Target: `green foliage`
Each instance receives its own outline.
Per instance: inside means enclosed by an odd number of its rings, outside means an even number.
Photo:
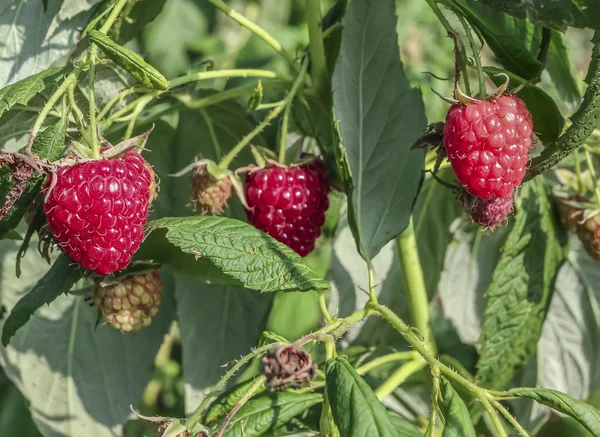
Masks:
[[[133,51],[116,43],[111,39],[99,31],[91,30],[88,34],[90,41],[98,46],[108,58],[124,69],[130,74],[142,85],[151,89],[165,90],[169,87],[169,83],[165,77],[156,69],[144,61],[142,57]]]
[[[450,382],[444,378],[441,379],[442,391],[442,399],[445,421],[443,437],[475,437],[476,434],[471,421],[471,417],[468,409],[464,402],[453,388]]]
[[[584,426],[594,435],[600,434],[600,410],[597,409],[586,403],[566,394],[552,390],[537,388],[517,388],[509,391],[511,396],[523,397],[533,399],[575,419]]]
[[[25,105],[36,95],[51,85],[58,74],[63,69],[57,68],[51,68],[27,77],[13,84],[3,87],[0,91],[0,116],[5,112],[9,110],[16,104]]]
[[[45,304],[49,304],[62,294],[68,292],[72,287],[81,277],[81,272],[71,265],[71,260],[65,255],[61,255],[53,265],[46,275],[37,283],[29,293],[19,300],[4,323],[2,331],[2,344],[6,347],[12,337],[16,334],[17,330],[24,326],[33,314],[37,310]]]
[[[126,19],[117,24],[119,30],[118,37],[118,42],[123,44],[138,36],[148,24],[152,22],[162,11],[166,3],[166,0],[132,0],[129,2],[133,4],[133,6]]]
[[[467,0],[452,0],[449,4],[454,10],[458,10],[483,37],[490,48],[506,69],[528,80],[539,77],[543,68],[542,64],[537,58],[537,53],[539,41],[539,29],[531,23],[509,17],[504,14],[496,12],[478,2]]]
[[[359,0],[351,3],[346,14],[340,52],[333,76],[334,108],[335,117],[339,120],[340,131],[352,178],[352,188],[348,187],[349,202],[353,220],[352,226],[358,249],[364,258],[370,260],[378,253],[384,245],[406,228],[418,188],[423,162],[422,152],[409,150],[412,144],[425,128],[426,120],[420,91],[410,87],[397,54],[397,35],[395,31],[395,13],[392,2],[376,3],[371,1]]]
[[[548,54],[547,70],[558,90],[560,97],[570,103],[574,104],[579,101],[581,94],[579,88],[578,81],[574,78],[572,60],[567,47],[564,35],[556,31],[552,31],[552,34]]]
[[[398,434],[399,435],[407,437],[422,437],[423,435],[422,431],[409,421],[401,417],[394,414],[390,414],[390,419]]]
[[[562,0],[558,1],[548,0],[543,0],[533,3],[526,2],[521,0],[483,0],[482,2],[493,8],[503,11],[513,16],[533,21],[558,30],[564,30],[566,26],[599,28],[599,22],[595,19],[600,13],[600,5],[593,0],[579,0],[574,2],[569,0]]]
[[[349,437],[369,436],[378,437],[391,437],[397,435],[396,430],[386,410],[367,383],[356,372],[350,363],[343,358],[327,360],[326,374],[327,378],[326,387],[335,423],[339,429],[341,435]]]
[[[34,173],[32,169],[32,176],[26,181],[22,191],[19,197],[0,222],[0,239],[4,238],[10,231],[16,228],[27,210],[40,191],[41,185],[45,179],[44,176]],[[50,126],[37,136],[32,146],[32,151],[39,157],[47,160],[51,162],[59,159],[64,150],[66,137],[67,125],[66,120],[61,118],[54,124]],[[6,166],[0,169],[0,202],[4,205],[14,194],[10,191],[16,188],[17,183],[12,176],[13,166]]]
[[[480,340],[482,346],[478,367],[477,380],[483,386],[502,388],[508,383],[516,368],[527,362],[534,352],[550,302],[559,268],[565,259],[566,240],[563,229],[559,226],[554,215],[547,188],[542,181],[535,180],[524,185],[517,211],[515,224],[502,250],[502,256],[494,272],[491,284],[487,292],[488,301],[484,315],[485,319]]]
[[[322,396],[317,393],[272,392],[260,395],[247,402],[232,419],[223,435],[225,437],[242,437],[247,436],[260,437],[268,435],[273,431],[279,428],[295,417],[301,414],[307,410],[312,406],[322,402]]]
[[[232,285],[242,284],[246,287],[262,291],[305,291],[315,289],[325,290],[330,287],[328,283],[320,278],[302,262],[301,258],[290,249],[252,226],[237,220],[219,217],[188,217],[184,218],[164,218],[150,223],[150,230],[166,229],[166,239],[185,253],[193,255],[200,261],[199,266],[207,262],[215,266],[226,276],[232,279]],[[167,259],[158,259],[162,262],[172,262]]]

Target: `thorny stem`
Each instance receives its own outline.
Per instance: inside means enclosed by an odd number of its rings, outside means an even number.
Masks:
[[[219,164],[219,167],[224,169],[227,168],[244,147],[248,145],[259,133],[284,110],[287,106],[291,104],[296,94],[304,82],[307,68],[307,63],[305,63],[302,68],[289,93],[283,101],[281,105],[273,109],[262,122],[258,125],[237,144],[222,160]]]
[[[243,366],[256,357],[265,353],[277,343],[271,343],[255,349],[249,354],[240,359],[236,363],[223,377],[215,386],[213,390],[206,395],[196,410],[188,419],[185,425],[187,429],[191,431],[200,418],[203,411],[212,399],[225,385],[230,378]]]
[[[325,381],[324,400],[321,411],[320,422],[320,435],[324,437],[332,437],[337,434],[337,427],[334,422],[328,396],[327,385],[327,381]],[[325,342],[326,359],[328,360],[336,358],[335,341],[330,339]]]
[[[324,292],[323,290],[319,290],[318,295],[319,293],[319,304],[321,312],[323,315],[328,324],[332,324],[334,321],[333,317],[331,316],[327,307],[327,305]]]
[[[414,360],[419,356],[417,352],[411,351],[405,352],[398,352],[385,355],[374,359],[355,369],[359,375],[363,375],[374,369],[383,365],[398,361],[405,361]]]
[[[88,136],[83,120],[84,117],[82,112],[77,105],[75,100],[74,93],[75,86],[73,85],[69,87],[68,93],[68,98],[70,106],[70,112],[71,112],[81,136],[83,137],[87,144],[91,144],[91,141]]]
[[[392,393],[411,376],[423,368],[427,363],[421,359],[416,359],[407,362],[398,368],[375,392],[378,398],[382,400]]]
[[[593,182],[594,189],[594,193],[596,208],[600,208],[600,187],[599,189],[595,168],[592,157],[591,153],[586,148],[585,153],[586,161],[591,178]]]
[[[369,304],[371,304],[376,305],[378,301],[376,296],[375,291],[376,286],[374,280],[374,271],[371,262],[367,262],[368,274],[369,297],[368,305]]]
[[[265,384],[266,378],[265,376],[258,376],[248,390],[243,396],[230,411],[225,418],[221,427],[216,437],[222,437],[226,430],[227,426],[233,417],[246,402]]]
[[[433,386],[431,398],[431,407],[429,421],[425,435],[428,437],[433,437],[435,433],[435,426],[437,415],[437,404],[440,391],[440,373],[439,366],[436,365],[431,367],[432,378],[433,382]]]
[[[311,75],[315,88],[319,94],[325,92],[328,80],[327,62],[326,61],[321,23],[321,7],[320,0],[306,0],[306,12],[309,36],[309,44],[311,59]]]
[[[467,23],[465,19],[461,14],[457,14],[457,16],[466,33],[467,38],[469,42],[476,67],[478,76],[479,86],[479,98],[483,99],[486,97],[485,80],[483,69],[482,67],[480,55],[470,27]]]
[[[283,115],[280,133],[280,140],[278,160],[280,163],[285,164],[285,158],[287,146],[287,138],[289,119],[290,112],[292,104],[285,104]]]
[[[104,106],[97,116],[98,121],[102,120],[115,105],[129,95],[141,92],[145,92],[141,88],[133,87],[122,91],[118,94],[111,98],[108,103]]]
[[[118,17],[124,6],[127,4],[128,0],[118,0],[102,27],[98,30],[102,33],[106,34],[114,23]]]
[[[278,40],[272,36],[262,28],[253,22],[234,10],[229,6],[220,0],[207,0],[239,24],[247,29],[267,43],[277,53],[287,60],[294,69],[299,72],[300,68],[293,56],[282,47]]]
[[[397,237],[396,242],[401,265],[402,265],[404,281],[414,325],[424,337],[426,343],[434,354],[436,349],[429,321],[429,302],[424,280],[423,272],[418,252],[414,229],[414,223],[411,217],[407,228]]]
[[[253,77],[285,80],[285,78],[270,70],[252,69],[223,69],[225,70],[206,71],[195,73],[177,78],[170,81],[170,87],[172,88],[183,85],[188,83],[195,82],[202,80],[206,80],[220,78],[240,77],[242,78]]]
[[[529,435],[525,429],[522,426],[515,418],[500,402],[496,400],[492,400],[491,402],[494,407],[507,419],[522,437],[529,437]]]

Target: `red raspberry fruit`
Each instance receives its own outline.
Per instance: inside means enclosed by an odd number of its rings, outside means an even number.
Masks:
[[[309,163],[287,167],[273,166],[251,172],[247,176],[245,186],[245,194],[248,205],[247,216],[251,224],[270,235],[277,240],[285,244],[302,256],[308,255],[314,248],[315,242],[318,237],[325,222],[325,213],[329,207],[328,194],[330,189],[325,177],[325,166],[320,160],[314,160]]]
[[[501,198],[496,198],[484,200],[471,195],[467,191],[463,191],[459,194],[459,198],[465,209],[475,223],[485,227],[493,229],[505,221],[513,210],[514,199],[512,193],[509,197]]]
[[[150,189],[153,179],[146,162],[138,153],[131,151],[121,157],[113,159],[101,159],[59,168],[56,175],[57,183],[44,205],[44,210],[54,237],[71,259],[99,275],[107,275],[124,268],[128,265],[144,238],[144,226],[147,220],[150,196]],[[51,182],[49,180],[43,192],[49,191]]]
[[[467,104],[456,104],[451,107],[447,115],[444,130],[444,145],[449,160],[458,179],[469,193],[482,199],[503,198],[511,196],[514,188],[520,185],[525,175],[533,127],[532,118],[523,101],[512,95],[505,95],[493,100]]]

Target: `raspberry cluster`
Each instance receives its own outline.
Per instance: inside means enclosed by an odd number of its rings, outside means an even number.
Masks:
[[[248,207],[247,216],[251,224],[288,246],[302,256],[308,255],[314,248],[315,242],[320,235],[325,221],[325,214],[329,206],[328,196],[330,189],[325,177],[325,167],[322,161],[316,159],[310,162],[299,165],[286,167],[280,166],[271,166],[250,172],[247,176],[245,186],[245,194]]]
[[[71,259],[85,268],[99,275],[108,275],[127,266],[143,240],[154,179],[148,164],[138,153],[131,151],[121,157],[113,159],[99,159],[71,166],[61,166],[56,173],[56,185],[52,187],[52,180],[48,180],[43,192],[48,195],[44,205],[44,210],[54,238]]]

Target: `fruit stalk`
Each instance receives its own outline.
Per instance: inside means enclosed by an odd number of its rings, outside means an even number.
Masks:
[[[89,110],[90,138],[91,142],[89,145],[92,151],[92,158],[97,160],[100,156],[100,150],[98,138],[96,118],[95,84],[95,68],[97,52],[97,46],[91,42],[89,52],[89,60],[90,64],[88,76],[89,76]]]
[[[415,326],[425,338],[425,342],[429,347],[431,351],[435,353],[436,347],[431,331],[429,320],[429,302],[425,285],[422,267],[420,262],[414,230],[414,224],[411,216],[408,227],[396,238],[396,242],[400,261],[402,266],[406,290],[408,297],[410,309],[410,313]]]
[[[237,12],[221,0],[207,0],[220,10],[239,24],[247,29],[260,38],[272,48],[276,52],[289,62],[296,71],[300,71],[298,64],[293,56],[282,47],[279,41],[262,28],[253,22]]]
[[[396,370],[375,392],[378,398],[382,400],[392,393],[412,375],[422,369],[426,364],[426,362],[420,359],[414,359],[405,363]]]
[[[238,143],[222,160],[219,164],[219,167],[224,169],[227,168],[244,147],[250,143],[261,131],[284,110],[286,106],[291,105],[291,103],[304,81],[307,69],[307,63],[305,63],[298,77],[295,81],[293,86],[289,93],[279,106],[273,109],[261,123],[257,126]]]

